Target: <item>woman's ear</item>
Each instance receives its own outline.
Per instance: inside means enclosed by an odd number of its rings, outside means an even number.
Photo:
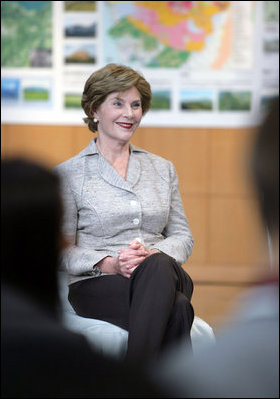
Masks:
[[[93,110],[91,113],[93,120],[94,123],[97,123],[98,121],[98,117],[97,112]]]

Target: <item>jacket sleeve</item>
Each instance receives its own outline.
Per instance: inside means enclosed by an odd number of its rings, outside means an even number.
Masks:
[[[54,170],[59,174],[61,183],[61,192],[63,207],[63,218],[62,229],[67,245],[65,249],[63,250],[61,258],[61,267],[69,273],[73,275],[91,275],[93,272],[93,266],[109,254],[107,253],[80,247],[77,245],[76,238],[78,215],[77,196],[80,195],[73,190],[65,173],[63,173],[57,169]]]
[[[155,244],[153,247],[165,253],[174,258],[179,265],[184,264],[192,252],[194,241],[184,209],[178,185],[178,177],[174,166],[170,161],[170,180],[169,182],[171,191],[169,215],[168,220],[163,233],[165,239]]]

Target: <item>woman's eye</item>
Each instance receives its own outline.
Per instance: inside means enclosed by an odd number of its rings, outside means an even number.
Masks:
[[[121,102],[117,101],[116,101],[112,104],[116,106],[121,106]]]
[[[137,108],[141,107],[141,104],[139,103],[134,103],[133,106],[133,108]]]

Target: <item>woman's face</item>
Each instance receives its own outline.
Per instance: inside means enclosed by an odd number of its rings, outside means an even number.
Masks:
[[[98,121],[98,136],[106,136],[109,138],[127,142],[133,135],[139,125],[142,118],[142,114],[141,97],[139,92],[136,87],[134,87],[122,92],[114,92],[108,95],[104,101],[93,115]]]

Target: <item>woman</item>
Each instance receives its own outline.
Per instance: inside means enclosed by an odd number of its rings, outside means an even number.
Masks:
[[[193,289],[192,280],[181,266],[191,254],[193,241],[180,196],[176,172],[171,162],[132,145],[130,141],[142,118],[150,107],[151,95],[150,85],[139,73],[128,67],[114,64],[110,64],[93,73],[86,82],[82,98],[82,106],[87,116],[84,120],[90,130],[97,133],[97,137],[79,154],[56,167],[64,183],[63,194],[65,205],[65,233],[70,242],[70,247],[64,252],[63,263],[69,275],[69,301],[79,316],[106,320],[129,331],[127,358],[134,361],[143,361],[156,356],[168,345],[179,339],[184,339],[190,345],[190,331],[194,315],[190,301]]]

